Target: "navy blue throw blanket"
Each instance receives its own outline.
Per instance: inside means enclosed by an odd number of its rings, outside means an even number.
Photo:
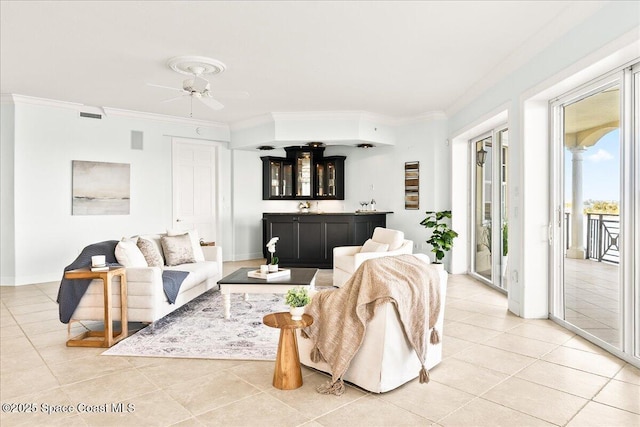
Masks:
[[[188,276],[189,272],[181,271],[167,270],[162,271],[163,288],[168,300],[170,304],[174,304],[176,299],[179,292],[180,287],[185,278]]]
[[[65,279],[64,274],[60,286],[57,299],[59,306],[59,317],[61,322],[67,324],[70,320],[80,301],[91,283],[91,279]],[[106,263],[111,266],[118,265],[115,256],[115,247],[119,241],[112,240],[93,244],[85,247],[75,261],[64,269],[65,272],[69,270],[91,267],[91,257],[95,255],[105,255]],[[182,283],[189,273],[184,271],[165,270],[162,274],[164,292],[167,297],[170,304],[174,304],[180,289]]]
[[[59,305],[59,318],[62,323],[69,323],[72,315],[89,286],[91,279],[65,279],[63,274],[58,294],[57,301]],[[117,263],[115,256],[115,248],[118,242],[114,240],[96,243],[85,247],[75,260],[63,270],[66,271],[70,270],[91,267],[91,257],[95,255],[105,255],[106,263],[111,264]]]

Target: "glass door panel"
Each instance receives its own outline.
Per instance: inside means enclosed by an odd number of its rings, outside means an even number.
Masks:
[[[615,84],[562,106],[563,128],[562,134],[564,206],[561,224],[564,254],[562,268],[564,305],[562,314],[567,322],[617,348],[621,348],[622,331],[621,326],[621,310],[620,263],[622,256],[620,228],[622,211],[620,207],[621,170],[620,117],[620,86]]]
[[[506,279],[508,252],[507,195],[508,128],[502,127],[493,130],[488,134],[472,140],[472,155],[475,160],[472,173],[473,187],[472,203],[473,207],[473,232],[472,274],[488,284],[500,289],[506,290],[508,284]]]
[[[473,272],[491,282],[493,278],[492,257],[493,250],[492,213],[492,205],[491,201],[492,195],[492,136],[475,141],[473,144],[475,154],[474,179],[475,177],[474,212],[475,250],[473,268]]]
[[[509,142],[508,129],[503,129],[498,132],[498,139],[500,150],[500,164],[499,177],[498,181],[500,185],[499,191],[500,209],[500,216],[499,221],[500,227],[498,234],[500,259],[500,269],[501,283],[496,285],[508,290],[508,220],[508,193],[507,189],[508,165],[508,150]]]

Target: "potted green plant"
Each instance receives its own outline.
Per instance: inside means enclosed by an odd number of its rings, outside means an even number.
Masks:
[[[304,312],[304,308],[310,301],[310,297],[308,291],[306,287],[295,287],[287,291],[285,298],[286,304],[290,306],[290,311],[292,320],[301,320]]]
[[[426,242],[432,246],[432,252],[435,253],[436,260],[435,264],[441,264],[441,261],[449,250],[452,248],[454,238],[458,237],[458,233],[451,229],[445,219],[451,219],[452,214],[450,210],[443,211],[426,211],[426,218],[419,223],[426,228],[433,230],[430,237]]]

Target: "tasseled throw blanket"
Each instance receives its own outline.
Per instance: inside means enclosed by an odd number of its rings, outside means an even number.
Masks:
[[[302,336],[313,340],[315,344],[310,357],[315,363],[323,359],[331,368],[332,378],[331,382],[318,388],[320,393],[341,395],[344,391],[343,376],[362,343],[368,322],[373,318],[376,308],[382,304],[390,302],[396,306],[404,332],[415,351],[422,365],[419,375],[421,384],[429,381],[429,375],[424,365],[426,358],[426,335],[431,328],[430,342],[436,344],[440,339],[438,333],[434,328],[440,309],[439,275],[434,266],[425,263],[412,255],[399,255],[401,256],[376,258],[364,262],[347,282],[340,289],[321,291],[315,295],[305,311],[314,318],[314,324],[302,330]]]

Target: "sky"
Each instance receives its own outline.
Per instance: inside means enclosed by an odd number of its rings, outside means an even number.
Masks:
[[[605,135],[605,136],[593,146],[588,148],[583,155],[583,200],[589,200],[620,201],[620,163],[619,130],[617,129]],[[565,198],[567,202],[571,202],[571,191],[572,181],[571,177],[572,169],[572,154],[565,149]]]

